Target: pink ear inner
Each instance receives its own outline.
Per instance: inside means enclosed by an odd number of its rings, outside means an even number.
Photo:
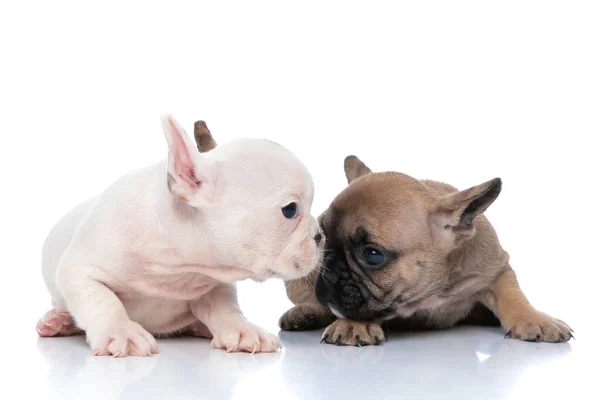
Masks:
[[[201,183],[195,175],[195,168],[190,156],[190,154],[178,128],[172,119],[168,120],[171,130],[173,162],[174,173],[176,174],[175,179],[180,179],[191,187],[198,187]]]

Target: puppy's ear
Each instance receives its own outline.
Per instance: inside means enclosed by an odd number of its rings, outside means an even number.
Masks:
[[[165,115],[161,121],[164,134],[168,144],[168,183],[170,191],[175,195],[194,205],[207,199],[211,196],[216,183],[217,167],[214,161],[198,153],[194,145],[181,126],[171,115]]]
[[[473,222],[476,217],[484,212],[496,199],[500,193],[502,185],[501,178],[496,178],[472,188],[448,195],[441,199],[437,210],[432,216],[432,225],[435,236],[451,246],[457,246],[474,235],[475,229]]]
[[[344,168],[348,183],[364,175],[368,174],[372,172],[359,158],[353,155],[350,155],[345,158],[344,163]]]
[[[197,148],[200,153],[204,153],[212,150],[217,147],[216,143],[212,136],[212,135],[205,122],[201,120],[195,122],[194,127],[194,137],[196,142]]]

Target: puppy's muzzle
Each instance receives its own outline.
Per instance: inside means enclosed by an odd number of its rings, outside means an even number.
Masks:
[[[333,306],[346,316],[357,315],[358,311],[365,305],[366,301],[357,283],[353,281],[346,267],[341,260],[337,259],[332,262],[327,263],[321,271],[320,275],[316,282],[315,293],[318,301],[325,306]]]

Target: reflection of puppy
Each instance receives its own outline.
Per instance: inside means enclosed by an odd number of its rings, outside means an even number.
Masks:
[[[69,335],[83,329],[95,355],[148,355],[157,352],[154,335],[169,335],[186,330],[202,336],[213,336],[213,346],[231,351],[274,351],[280,345],[277,339],[246,320],[238,307],[234,281],[250,278],[261,281],[269,278],[296,279],[312,271],[319,264],[321,238],[316,220],[309,214],[313,198],[313,183],[307,168],[290,152],[272,141],[244,139],[216,147],[214,142],[203,143],[196,134],[197,147],[213,147],[210,151],[200,153],[176,121],[170,116],[163,118],[163,128],[169,151],[168,160],[130,173],[119,179],[99,196],[78,206],[57,223],[47,239],[43,251],[43,274],[55,307],[38,322],[37,331],[42,336]]]
[[[296,306],[281,316],[280,325],[285,330],[313,329],[324,326],[339,318],[324,331],[323,339],[329,343],[352,345],[377,344],[386,338],[380,325],[385,322],[403,329],[424,329],[447,328],[458,323],[501,324],[509,337],[532,341],[563,342],[572,338],[571,329],[563,322],[538,311],[532,307],[519,287],[515,274],[509,264],[509,256],[502,248],[494,230],[483,213],[496,199],[501,189],[501,179],[494,179],[463,191],[458,191],[450,185],[428,180],[420,181],[404,174],[394,172],[374,173],[355,156],[348,156],[344,163],[349,186],[335,198],[330,206],[319,218],[326,240],[326,259],[320,272],[314,271],[307,278],[285,283],[289,298]]]

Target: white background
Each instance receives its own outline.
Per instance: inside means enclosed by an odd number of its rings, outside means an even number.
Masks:
[[[19,1],[0,4],[0,110],[2,118],[0,228],[2,248],[1,302],[5,307],[0,330],[15,372],[29,369],[28,348],[35,347],[35,322],[50,305],[40,274],[40,247],[52,224],[78,202],[96,194],[124,172],[164,158],[166,147],[158,118],[169,111],[192,133],[193,122],[203,118],[219,143],[243,136],[270,138],[293,150],[312,171],[317,191],[312,211],[317,216],[346,184],[342,166],[344,156],[355,153],[375,171],[396,170],[421,178],[445,181],[463,189],[495,177],[503,178],[503,192],[486,214],[496,228],[527,295],[535,306],[566,321],[576,330],[577,342],[593,344],[598,323],[598,176],[599,167],[597,137],[600,130],[600,17],[598,1],[586,1],[294,2],[135,2]],[[281,282],[240,284],[240,301],[250,318],[270,325],[289,306]],[[15,373],[13,380],[20,382],[25,376]]]

